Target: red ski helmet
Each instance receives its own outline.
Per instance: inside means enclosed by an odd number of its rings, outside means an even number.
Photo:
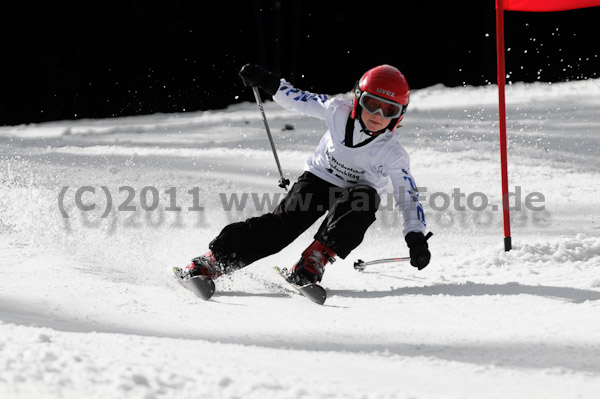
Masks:
[[[408,105],[409,104],[410,90],[409,86],[403,74],[396,68],[390,65],[384,64],[371,69],[366,72],[356,84],[354,88],[354,98],[353,108],[351,116],[354,119],[360,118],[361,108],[360,101],[362,96],[365,92],[377,97],[400,104],[402,107],[401,115],[393,119],[388,126],[389,130],[394,130],[402,119]]]

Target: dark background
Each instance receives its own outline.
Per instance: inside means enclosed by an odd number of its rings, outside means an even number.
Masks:
[[[247,62],[257,63],[279,73],[303,89],[332,94],[349,91],[357,79],[369,68],[384,63],[392,64],[404,72],[412,88],[418,89],[439,83],[449,86],[496,84],[495,0],[470,0],[458,2],[374,1],[304,1],[294,0],[198,1],[176,0],[158,2],[140,1],[24,1],[0,5],[1,62],[0,69],[0,124],[17,124],[56,120],[218,109],[237,102],[253,100],[251,91],[243,86],[236,73]],[[600,77],[600,7],[550,13],[505,12],[505,26],[507,82],[560,81]]]

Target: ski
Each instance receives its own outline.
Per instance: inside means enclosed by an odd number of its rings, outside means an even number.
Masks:
[[[316,303],[321,305],[325,303],[326,297],[326,292],[324,288],[318,284],[311,283],[301,286],[293,282],[290,277],[287,269],[281,269],[276,266],[274,268],[277,273],[293,288],[298,292],[307,298]]]
[[[173,271],[175,279],[185,288],[191,291],[203,300],[207,300],[211,298],[215,292],[215,285],[212,279],[206,276],[200,275],[201,276],[188,277],[183,273],[184,269],[177,267],[173,267]]]

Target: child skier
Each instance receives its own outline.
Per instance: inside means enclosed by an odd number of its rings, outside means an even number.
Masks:
[[[409,156],[397,140],[397,128],[408,106],[410,89],[404,76],[398,69],[389,65],[381,65],[367,71],[354,87],[354,99],[352,103],[340,97],[330,98],[325,95],[317,95],[294,88],[290,83],[256,65],[246,64],[239,73],[246,85],[258,87],[273,97],[274,101],[284,108],[324,120],[328,128],[314,153],[308,157],[304,172],[273,212],[228,225],[209,244],[209,252],[193,259],[183,272],[182,279],[203,275],[212,279],[241,268],[283,249],[322,216],[327,214],[310,244],[290,271],[292,280],[299,285],[321,282],[326,263],[333,262],[335,257],[346,258],[361,242],[367,229],[375,220],[375,214],[380,202],[380,195],[391,177],[397,209],[403,211],[405,240],[410,250],[411,265],[421,269],[429,264],[430,254],[424,234],[426,226],[423,210],[419,202],[415,183],[409,168]]]

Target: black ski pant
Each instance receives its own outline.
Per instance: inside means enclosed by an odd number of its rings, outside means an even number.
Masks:
[[[314,238],[321,242],[343,259],[362,242],[366,230],[376,219],[375,214],[381,199],[374,188],[364,185],[360,185],[347,189],[340,188],[308,172],[304,172],[273,212],[250,218],[242,222],[233,223],[225,227],[217,237],[210,243],[209,247],[217,260],[234,268],[244,267],[255,261],[278,252],[287,246],[322,216],[327,213]]]

